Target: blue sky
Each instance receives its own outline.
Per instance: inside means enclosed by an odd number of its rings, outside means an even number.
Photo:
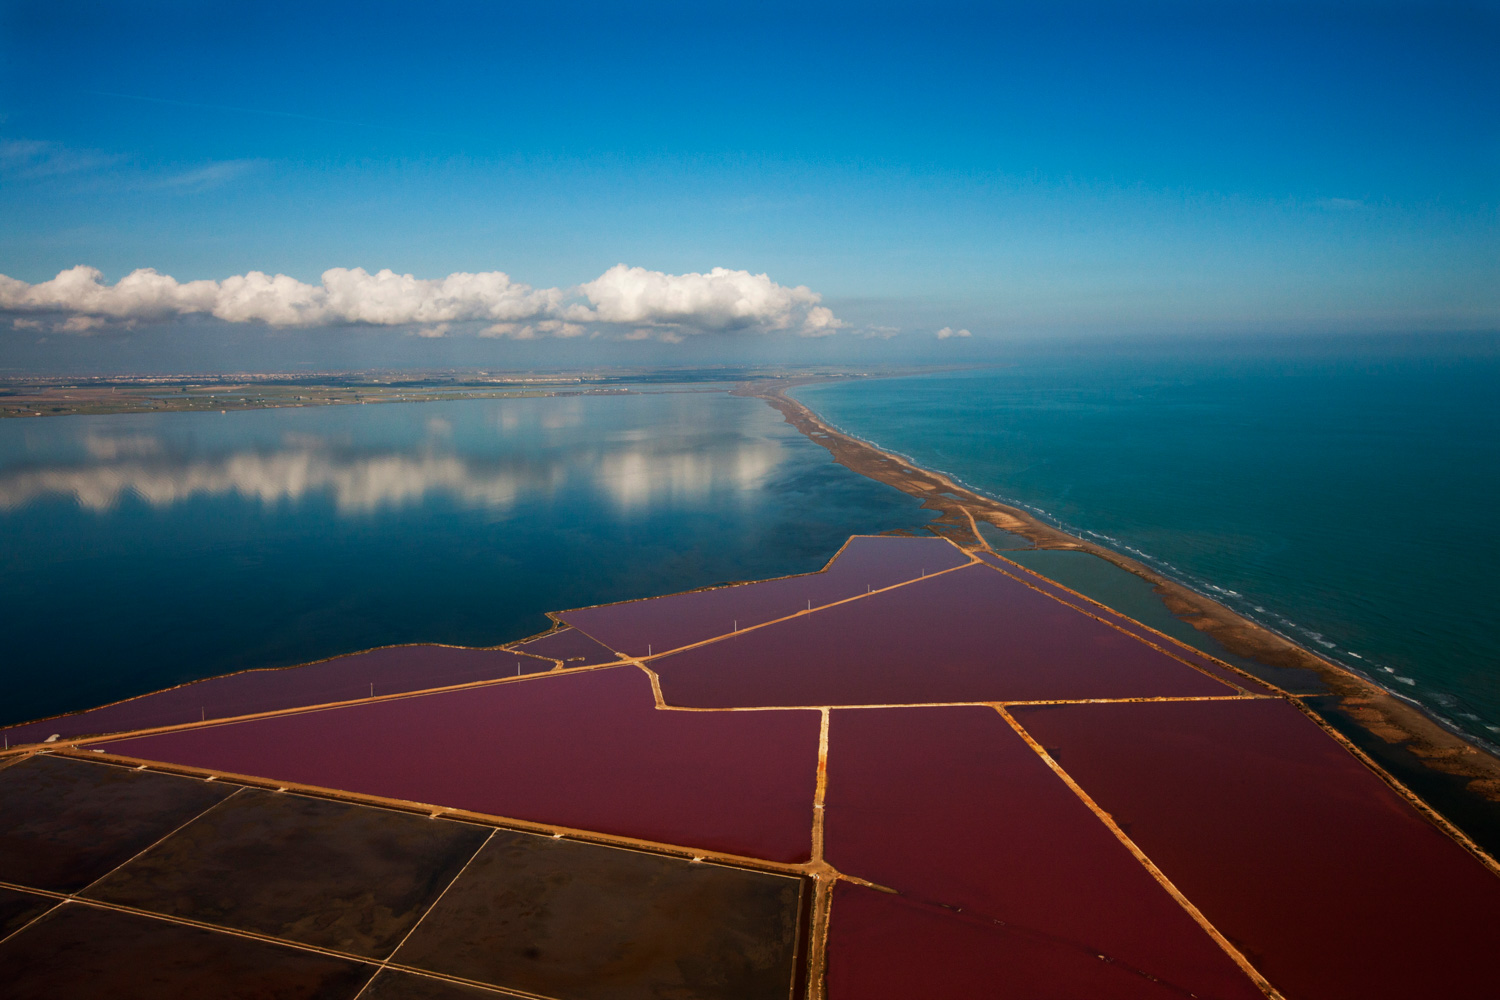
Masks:
[[[802,327],[696,326],[681,316],[641,320],[653,334],[626,344],[627,326],[588,326],[592,337],[474,338],[475,325],[352,330],[327,320],[290,329],[192,316],[103,323],[70,334],[32,309],[0,342],[0,367],[88,356],[125,360],[214,347],[268,365],[281,356],[480,363],[729,357],[832,359],[969,356],[1018,338],[1154,333],[1184,335],[1500,329],[1500,9],[1494,5],[1388,4],[545,4],[73,4],[0,2],[0,274],[35,285],[79,264],[99,269],[104,284],[149,267],[183,282],[265,271],[316,286],[327,268],[388,269],[422,279],[487,270],[570,297],[618,263],[675,276],[720,267],[810,289],[841,323],[833,337],[799,337]],[[974,334],[937,340],[940,328]]]

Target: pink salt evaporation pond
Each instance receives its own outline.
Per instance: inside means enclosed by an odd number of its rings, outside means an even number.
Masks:
[[[97,744],[103,750],[136,758],[462,809],[534,822],[786,862],[801,862],[809,857],[820,721],[815,712],[691,713],[657,710],[648,678],[634,665],[541,676],[497,685],[231,723]]]
[[[667,704],[694,707],[739,707],[898,704],[1167,696],[1232,696],[1237,690],[1141,641],[986,566],[974,565],[724,638],[719,641],[653,660]]]
[[[1029,569],[1009,562],[989,553],[978,553],[977,558],[1006,575],[1052,596],[1060,601],[1112,624],[1122,630],[1160,647],[1206,672],[1250,693],[1268,695],[1275,692],[1264,684],[1228,668],[1202,652],[1081,595],[1077,594]]]
[[[20,725],[4,730],[10,744],[41,741],[53,734],[68,737],[128,731],[307,706],[495,679],[547,670],[555,666],[550,661],[506,650],[466,648],[423,644],[385,647],[294,667],[251,670],[203,680],[66,716]]]
[[[830,722],[824,856],[840,871],[895,890],[894,894],[841,884],[831,907],[827,986],[831,1000],[992,995],[1002,981],[1006,994],[1043,1000],[1205,997],[1263,1000],[1256,986],[993,709],[982,707],[834,711]]]
[[[1014,709],[1015,717],[1128,833],[1137,844],[1222,932],[1253,956],[1259,969],[1289,997],[1368,999],[1496,996],[1495,942],[1500,941],[1500,880],[1292,705],[1280,700],[1255,701],[1058,706]]]
[[[635,656],[658,654],[837,601],[963,565],[971,560],[963,551],[943,539],[890,536],[853,536],[824,571],[806,575],[563,612],[555,616],[613,649]]]

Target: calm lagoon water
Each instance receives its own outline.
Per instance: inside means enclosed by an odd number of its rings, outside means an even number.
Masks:
[[[1137,557],[1421,703],[1473,735],[1500,743],[1500,631],[1497,627],[1495,571],[1500,559],[1496,498],[1500,490],[1500,360],[1492,341],[1386,344],[1351,342],[1190,352],[1160,348],[1024,358],[1007,367],[962,373],[804,387],[795,394],[842,429]]]
[[[542,398],[0,421],[0,606],[5,607],[6,635],[0,669],[0,723],[83,708],[194,679],[251,667],[286,665],[378,645],[422,641],[493,646],[549,627],[544,611],[818,569],[850,534],[921,526],[931,517],[909,497],[839,467],[762,402],[713,391]]]

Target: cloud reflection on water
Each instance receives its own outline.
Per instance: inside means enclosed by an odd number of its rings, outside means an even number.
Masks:
[[[465,453],[447,443],[449,428],[427,438],[409,449],[360,450],[305,434],[288,435],[281,448],[251,448],[206,456],[175,453],[160,441],[145,435],[110,437],[90,433],[83,448],[94,461],[0,469],[0,511],[14,511],[48,496],[70,496],[84,509],[107,514],[129,495],[160,509],[196,498],[233,496],[271,506],[327,496],[342,516],[417,505],[440,496],[473,509],[504,511],[527,494],[548,495],[571,483],[590,486],[620,509],[633,509],[663,501],[698,500],[717,494],[732,495],[757,488],[780,460],[778,444],[767,439],[743,438],[706,448],[692,436],[651,442],[628,432],[594,438],[581,447],[512,453]]]

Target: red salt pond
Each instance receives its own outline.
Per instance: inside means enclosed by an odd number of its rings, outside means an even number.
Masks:
[[[961,708],[835,711],[830,724],[824,855],[840,871],[896,890],[896,895],[840,885],[831,912],[827,981],[831,1000],[997,995],[1048,998],[1214,997],[1259,1000],[1261,994],[1234,963],[992,708]]]
[[[69,737],[127,731],[322,704],[502,678],[552,669],[555,664],[523,653],[430,645],[404,645],[371,650],[295,667],[254,670],[207,679],[79,713],[12,727],[3,731],[11,745],[41,741],[53,734]]]
[[[99,745],[108,752],[150,760],[482,812],[494,815],[786,862],[801,862],[809,856],[820,719],[814,712],[688,713],[657,710],[646,675],[633,666],[560,673],[531,680],[121,740]]]
[[[563,628],[526,642],[514,644],[506,648],[561,661],[564,667],[596,665],[616,661],[618,657],[616,653],[578,630],[571,628]]]
[[[667,704],[697,707],[893,704],[1160,696],[1234,695],[1235,690],[1142,642],[983,565],[976,565],[760,628],[653,661]]]
[[[1192,664],[1201,670],[1221,679],[1249,693],[1268,695],[1275,692],[1264,684],[1228,668],[1199,651],[1173,638],[1162,634],[1122,614],[1075,593],[1029,569],[1009,562],[988,553],[977,553],[978,558],[1010,577],[1032,586],[1079,610],[1108,622],[1126,632],[1159,646],[1171,654]]]
[[[961,998],[1022,997],[1031,1000],[1181,1000],[1187,996],[1180,988],[1154,983],[1142,975],[1074,949],[1036,941],[1023,956],[1021,947],[996,948],[996,938],[1005,932],[982,920],[842,882],[833,891],[825,981],[828,1000],[911,1000],[929,997]],[[1226,995],[1264,1000],[1259,992]]]
[[[1494,956],[1500,937],[1500,880],[1292,706],[1282,701],[1131,704],[1015,709],[1016,717],[1218,928],[1248,952],[1262,973],[1289,998],[1481,997],[1500,995]]]
[[[943,539],[884,536],[853,536],[826,570],[815,574],[563,612],[557,616],[609,647],[634,656],[658,654],[837,601],[964,564],[970,559],[959,549]]]

